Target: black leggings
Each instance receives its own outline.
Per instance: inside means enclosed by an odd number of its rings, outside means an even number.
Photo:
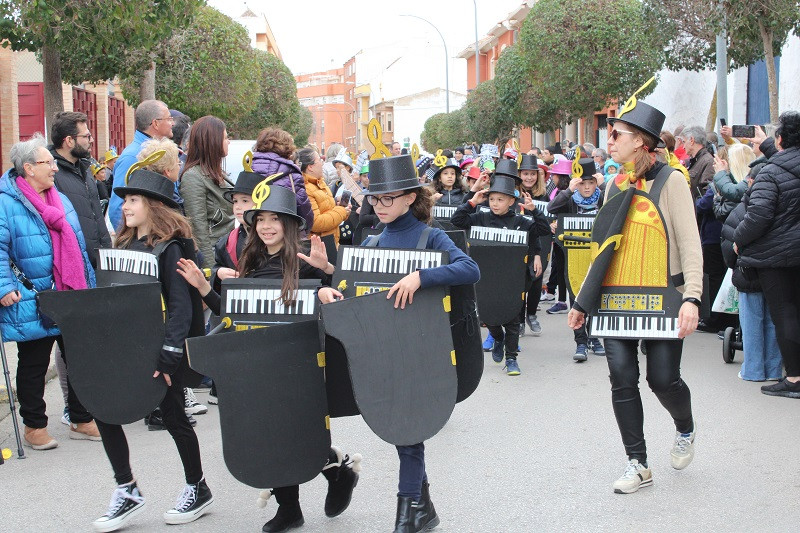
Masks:
[[[625,449],[629,459],[636,459],[642,464],[646,464],[647,458],[643,427],[644,419],[642,404],[639,388],[638,340],[606,339],[606,358],[609,366],[612,395],[612,404]],[[647,340],[647,380],[651,389],[673,418],[677,431],[684,433],[693,431],[694,427],[691,409],[691,397],[689,389],[680,376],[680,364],[683,340]]]
[[[550,276],[547,286],[549,292],[557,296],[557,301],[562,302],[566,302],[567,293],[565,271],[565,260],[564,253],[560,246],[553,246]]]
[[[791,267],[787,268],[775,268],[757,269],[758,277],[775,327],[777,342],[780,349],[787,376],[793,377],[800,376],[800,284],[797,279],[800,274],[800,267]]]
[[[526,295],[526,303],[523,304],[520,320],[521,323],[525,319],[526,315],[536,315],[539,303],[540,303],[543,284],[543,276],[540,276],[531,283]]]
[[[187,484],[197,484],[203,477],[198,439],[185,413],[185,404],[182,380],[182,370],[171,376],[172,383],[160,405],[165,426],[174,441],[183,465]],[[123,484],[133,482],[133,477],[130,464],[128,443],[122,426],[114,424],[109,424],[96,420],[106,453],[112,466],[117,484]]]

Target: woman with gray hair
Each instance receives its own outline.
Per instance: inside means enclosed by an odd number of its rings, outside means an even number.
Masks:
[[[338,169],[335,166],[333,162],[339,152],[344,147],[338,143],[333,143],[328,147],[326,154],[326,161],[323,166],[323,171],[325,182],[329,187],[339,179]]]
[[[57,167],[42,135],[36,134],[32,139],[12,146],[10,154],[14,167],[0,177],[0,315],[0,329],[4,341],[17,341],[19,359],[16,380],[20,411],[25,428],[24,443],[36,450],[54,449],[59,443],[47,432],[46,404],[44,400],[45,378],[54,341],[58,343],[64,355],[64,349],[58,327],[39,312],[36,293],[45,290],[77,290],[95,286],[95,279],[76,212],[69,200],[54,187],[54,177]],[[70,421],[69,438],[100,441],[99,432],[91,416],[81,404],[68,382],[68,402]]]

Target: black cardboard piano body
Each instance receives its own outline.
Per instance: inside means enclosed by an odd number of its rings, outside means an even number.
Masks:
[[[683,301],[680,292],[676,289],[669,271],[669,236],[663,223],[663,217],[658,207],[644,191],[635,190],[628,208],[624,204],[626,194],[619,193],[610,198],[597,214],[592,233],[592,245],[601,251],[604,246],[615,246],[610,233],[614,215],[622,209],[627,211],[618,247],[614,252],[597,298],[589,313],[592,317],[589,328],[589,335],[598,337],[648,339],[676,339],[678,331],[678,314]]]
[[[318,314],[318,301],[316,291],[321,281],[303,279],[299,280],[294,302],[285,306],[280,299],[282,280],[278,279],[248,278],[228,278],[221,282],[221,302],[220,317],[230,317],[235,330],[248,329],[255,326],[282,324],[316,319]]]
[[[447,310],[447,292],[445,287],[433,287],[416,291],[413,304],[407,304],[405,309],[394,308],[394,299],[388,300],[380,292],[323,305],[321,311],[327,337],[337,339],[345,349],[355,401],[365,421],[380,438],[394,445],[410,445],[425,441],[436,434],[448,420],[456,402],[458,390],[455,355],[450,335],[442,335],[450,326]]]
[[[45,291],[38,294],[40,309],[59,324],[69,362],[68,370],[71,384],[81,402],[94,417],[109,424],[128,424],[141,419],[153,411],[163,398],[167,389],[163,379],[154,379],[152,375],[157,366],[164,339],[164,327],[160,282],[141,283],[73,291]]]
[[[527,241],[528,232],[523,231],[473,226],[470,232],[469,242],[470,256],[479,264],[482,279],[476,284],[476,290],[479,318],[481,322],[492,325],[501,325],[510,322],[520,314],[525,290],[528,246]]]
[[[330,447],[330,434],[327,424],[327,406],[322,355],[317,320],[313,319],[293,323],[188,339],[187,352],[192,366],[214,379],[220,399],[219,410],[224,460],[231,474],[242,483],[258,488],[273,488],[303,483],[317,476],[326,463]]]
[[[591,234],[596,215],[592,214],[560,214],[558,217],[555,242],[564,252],[566,264],[566,276],[567,286],[570,296],[574,299],[579,292],[590,266],[592,260],[591,253]]]
[[[451,219],[458,206],[454,206],[434,205],[432,209],[432,216],[436,221],[445,231],[450,231],[458,229],[452,224]]]

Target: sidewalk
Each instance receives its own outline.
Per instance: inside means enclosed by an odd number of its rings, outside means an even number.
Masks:
[[[15,342],[9,342],[4,344],[9,369],[9,373],[12,389],[16,394],[16,372],[18,360],[17,346]],[[10,414],[10,410],[8,407],[8,395],[6,387],[5,376],[0,377],[0,420],[2,420]],[[45,381],[48,382],[54,377],[56,377],[56,370],[53,356],[51,356],[51,362],[45,377]]]

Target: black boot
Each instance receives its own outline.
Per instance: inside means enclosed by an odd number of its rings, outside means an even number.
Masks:
[[[269,533],[275,533],[284,532],[294,528],[300,528],[304,523],[304,518],[299,503],[287,504],[280,505],[275,516],[262,527],[262,532]]]
[[[163,416],[160,408],[157,407],[146,419],[146,423],[149,431],[154,431],[165,430],[166,428],[163,420]]]
[[[330,451],[329,462],[323,469],[322,473],[328,481],[329,485],[324,508],[326,516],[331,517],[338,516],[346,510],[350,503],[353,491],[357,484],[359,477],[361,454],[355,454],[353,460],[336,447],[332,447]]]
[[[429,486],[428,482],[424,482],[421,491],[421,497],[416,507],[414,522],[416,532],[431,530],[439,524],[440,520],[436,512],[433,504],[430,498]]]
[[[414,523],[415,513],[415,504],[411,497],[404,497],[398,496],[397,511],[394,533],[415,533],[416,531]]]

